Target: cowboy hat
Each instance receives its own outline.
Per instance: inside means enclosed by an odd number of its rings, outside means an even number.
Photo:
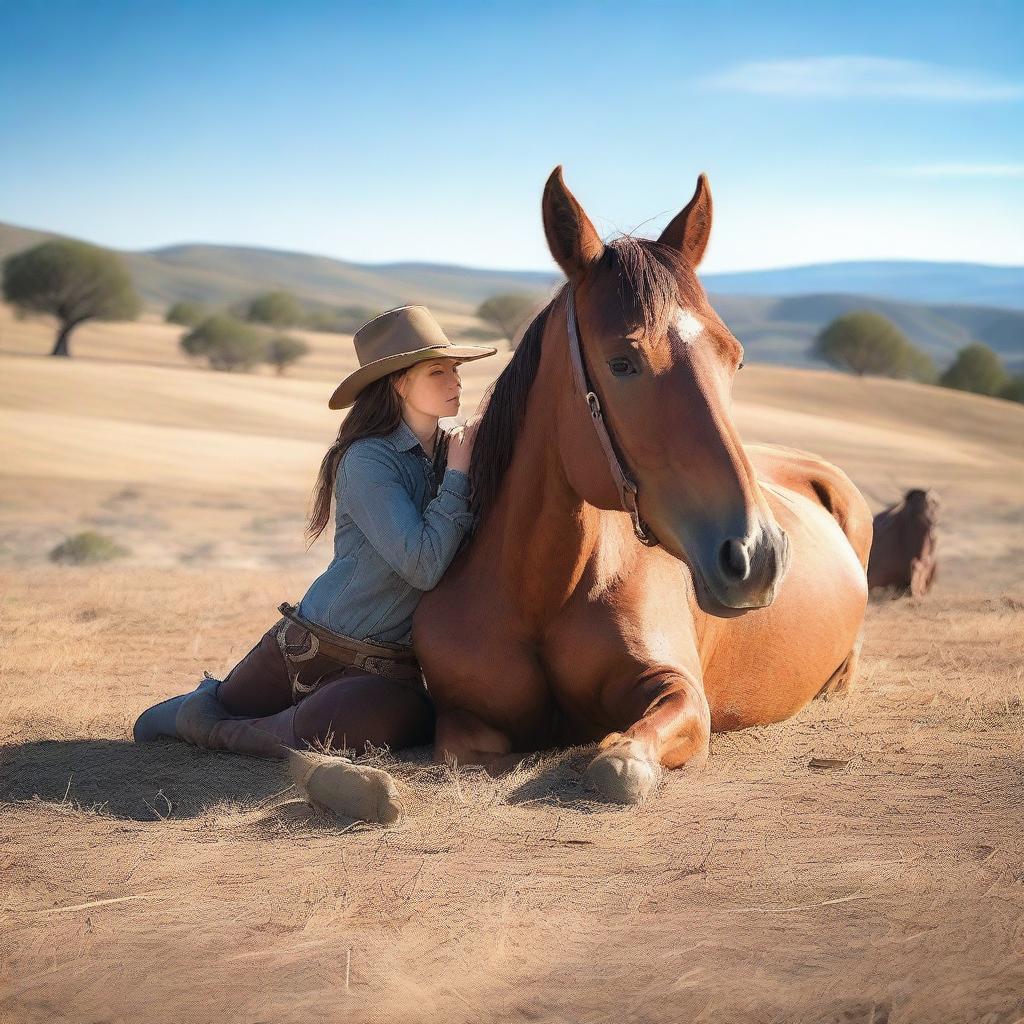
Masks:
[[[367,323],[356,332],[353,339],[360,367],[339,384],[329,402],[329,409],[342,409],[350,407],[365,387],[393,372],[426,360],[448,358],[469,361],[496,354],[496,347],[454,346],[425,306],[409,305],[386,311]]]

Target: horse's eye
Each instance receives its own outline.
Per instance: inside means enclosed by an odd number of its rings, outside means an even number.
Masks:
[[[743,369],[744,365],[745,365],[743,361],[740,361],[737,367],[737,371]]]
[[[621,356],[610,359],[608,364],[614,375],[620,377],[627,376],[638,373],[630,359],[624,356]]]

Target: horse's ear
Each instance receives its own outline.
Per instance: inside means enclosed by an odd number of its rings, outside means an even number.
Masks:
[[[700,173],[695,192],[689,203],[666,227],[658,240],[660,244],[670,247],[680,254],[691,269],[696,269],[701,261],[709,240],[712,222],[712,202],[709,184],[705,173]]]
[[[579,203],[565,185],[562,175],[562,169],[559,165],[551,174],[545,186],[542,203],[544,229],[551,253],[570,281],[577,279],[591,262],[599,258],[604,250],[604,245],[590,220]]]

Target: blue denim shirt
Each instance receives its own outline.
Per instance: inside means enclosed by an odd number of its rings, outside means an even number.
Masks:
[[[438,489],[432,464],[411,428],[403,421],[391,435],[357,440],[348,448],[339,465],[335,487],[336,500],[334,558],[324,573],[313,582],[299,604],[300,614],[317,624],[357,639],[387,644],[411,645],[412,616],[422,593],[435,587],[453,558],[474,518],[469,510],[470,483],[467,474],[448,468]]]

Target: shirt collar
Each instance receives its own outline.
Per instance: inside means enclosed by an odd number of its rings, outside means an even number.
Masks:
[[[387,440],[399,451],[409,451],[416,447],[421,447],[419,440],[413,430],[403,418],[398,427],[388,436]]]

